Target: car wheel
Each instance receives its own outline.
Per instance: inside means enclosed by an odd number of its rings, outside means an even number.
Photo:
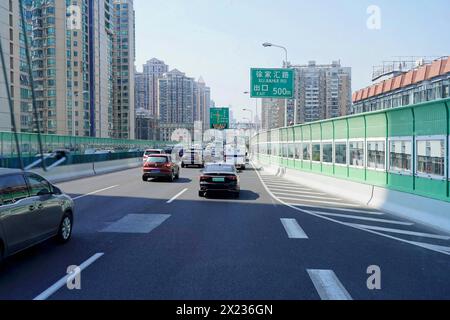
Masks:
[[[148,177],[147,176],[143,176],[142,179],[145,183],[146,182],[148,181]]]
[[[234,192],[233,194],[233,198],[236,199],[238,199],[240,196],[240,192]]]
[[[57,236],[56,237],[57,241],[61,243],[65,243],[69,241],[72,235],[73,225],[73,217],[71,213],[65,213],[60,224]]]
[[[183,162],[181,165],[182,168],[185,168],[185,164]]]
[[[205,197],[205,192],[201,191],[198,192],[199,197]]]
[[[173,171],[172,171],[168,179],[169,179],[169,182],[173,182],[175,178],[175,175]]]

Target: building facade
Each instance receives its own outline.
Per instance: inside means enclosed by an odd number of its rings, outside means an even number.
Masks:
[[[158,102],[159,106],[160,121],[163,123],[193,123],[194,119],[193,107],[194,103],[193,95],[194,93],[194,79],[186,76],[186,74],[176,69],[175,69],[163,75],[159,80]]]
[[[349,114],[351,109],[351,68],[347,67],[342,67],[339,61],[334,61],[328,65],[317,65],[315,61],[310,61],[308,65],[294,66],[296,80],[295,97],[295,101],[291,100],[288,104],[288,112],[296,107],[297,115],[296,123],[303,123],[315,121],[342,116]]]
[[[160,138],[159,134],[158,119],[152,115],[151,115],[149,111],[145,109],[136,109],[136,121],[135,125],[136,131],[135,138],[141,140],[150,140],[155,141]]]
[[[135,60],[135,14],[132,0],[113,0],[114,10],[114,50],[113,59],[114,85],[113,120],[113,130],[112,134],[113,138],[133,139],[135,134],[135,123],[134,72],[135,68],[134,64]]]
[[[276,128],[283,127],[285,119],[285,101],[280,99],[262,99],[262,130],[270,130]]]
[[[146,82],[147,88],[146,93],[144,97],[144,101],[145,109],[149,110],[151,115],[159,118],[158,97],[158,79],[162,77],[166,73],[169,71],[169,66],[164,63],[164,61],[155,58],[151,58],[143,67],[143,74]]]
[[[352,98],[353,102],[352,111],[354,114],[409,105],[446,98],[450,97],[450,57],[440,58],[428,63],[420,63],[414,68],[400,72],[393,76],[353,93]]]
[[[32,71],[39,125],[42,133],[80,136],[113,137],[117,131],[119,136],[133,138],[134,131],[134,14],[132,1],[94,0],[79,1],[75,0],[59,1],[24,0],[24,14],[26,21],[26,29],[32,64]],[[31,101],[31,80],[28,70],[25,46],[25,37],[22,31],[21,18],[18,1],[1,0],[0,13],[1,30],[4,50],[7,66],[8,82],[11,86],[14,102],[14,113],[18,130],[24,132],[34,132],[36,129]],[[11,130],[10,117],[2,117],[0,124],[1,130]],[[2,101],[0,112],[10,115],[8,104]],[[6,94],[0,91],[0,98],[4,99]],[[121,24],[115,29],[116,20]],[[117,130],[113,131],[115,122]],[[121,99],[115,100],[115,95]],[[120,68],[120,73],[115,72]]]

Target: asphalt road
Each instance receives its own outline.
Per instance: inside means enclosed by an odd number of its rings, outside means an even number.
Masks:
[[[210,199],[198,198],[198,169],[182,169],[181,180],[171,183],[162,181],[142,182],[140,168],[63,183],[58,186],[76,199],[75,227],[72,240],[64,246],[49,241],[6,260],[0,270],[0,299],[157,299],[244,299],[290,299],[450,299],[450,237],[410,222],[345,201],[309,188],[307,182],[295,184],[257,170],[248,170],[241,174],[242,197],[237,200],[224,196]],[[81,289],[69,290],[65,284],[68,266],[81,266],[80,280]],[[367,287],[368,266],[379,266],[381,289],[372,290]]]

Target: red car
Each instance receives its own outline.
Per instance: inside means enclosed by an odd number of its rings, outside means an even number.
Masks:
[[[172,161],[171,155],[161,154],[153,154],[148,156],[143,166],[143,174],[142,178],[144,182],[151,178],[167,178],[171,182],[179,178],[180,174],[180,168],[178,164]]]

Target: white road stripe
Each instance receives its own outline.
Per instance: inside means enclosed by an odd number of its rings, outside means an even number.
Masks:
[[[419,245],[415,242],[398,237],[384,233],[362,228],[355,226],[349,224],[333,218],[317,214],[304,208],[299,208],[300,204],[294,204],[286,202],[280,199],[276,196],[273,193],[264,182],[259,171],[255,171],[263,186],[266,191],[271,197],[279,202],[284,205],[294,210],[314,216],[324,220],[332,222],[349,227],[352,227],[359,230],[363,231],[382,237],[420,247],[431,251],[440,253],[445,255],[450,256],[450,251],[440,250],[436,248],[428,247],[424,247],[423,245]],[[351,209],[344,208],[326,207],[316,207],[315,205],[315,209],[329,209],[347,211]],[[370,214],[378,214],[373,212]],[[308,205],[303,204],[304,207]],[[254,168],[254,164],[252,163],[252,164]]]
[[[120,185],[116,185],[112,186],[98,190],[91,192],[87,194],[83,195],[73,198],[73,200],[77,200],[85,197],[99,193],[110,189],[118,187]]]
[[[46,290],[32,300],[45,300],[47,299],[56,292],[79,275],[79,273],[88,267],[97,260],[105,254],[103,253],[97,253],[87,260],[80,265],[78,271],[67,275],[62,278]]]
[[[188,190],[188,188],[186,188],[184,189],[165,203],[169,204],[172,203],[174,201]]]
[[[276,195],[283,199],[289,199],[309,201],[309,199],[319,199],[335,201],[342,201],[342,199],[338,198],[322,196],[306,195],[298,195],[298,197],[296,198],[290,198],[289,197],[294,195],[289,194],[274,192]],[[284,198],[284,196],[287,196],[288,198]]]
[[[357,224],[348,223],[348,225],[363,229],[367,229],[371,230],[388,232],[393,233],[402,234],[421,237],[425,237],[435,239],[446,240],[450,240],[450,236],[445,236],[433,234],[417,232],[405,230],[397,229],[386,228],[373,226]]]
[[[411,243],[421,247],[429,249],[438,251],[442,251],[450,253],[450,247],[446,246],[435,245],[427,243],[419,242],[417,242],[411,241]]]
[[[285,229],[287,234],[290,239],[308,239],[308,237],[306,234],[295,219],[280,219],[282,224]]]
[[[299,206],[303,205],[307,205],[307,203],[318,203],[323,204],[340,205],[354,207],[358,207],[358,205],[350,204],[343,202],[336,202],[317,200],[311,200],[307,199],[303,200],[297,198],[279,197],[278,196],[279,199],[286,200],[292,200],[297,201],[302,203],[289,203],[290,205]]]
[[[332,270],[307,270],[308,273],[319,295],[322,300],[352,300],[352,298],[348,292],[339,280],[336,275]]]
[[[290,189],[294,190],[298,190],[315,191],[310,188],[298,185],[286,183],[276,183],[266,182],[267,186],[272,187],[277,187]]]
[[[314,207],[315,210],[334,210],[336,211],[351,212],[363,214],[372,215],[384,215],[384,213],[375,211],[366,210],[362,210],[346,208],[327,207]],[[321,214],[322,211],[320,211]]]
[[[328,195],[324,193],[323,193],[307,191],[303,191],[287,190],[279,188],[271,188],[271,190],[275,193],[283,193],[296,194],[303,195],[301,194],[318,195]]]
[[[415,223],[398,221],[395,220],[381,219],[365,217],[352,215],[339,214],[333,213],[324,212],[312,211],[320,215],[325,215],[327,216],[344,218],[360,220],[375,222],[385,223],[390,224],[394,224],[407,226],[411,226]]]

